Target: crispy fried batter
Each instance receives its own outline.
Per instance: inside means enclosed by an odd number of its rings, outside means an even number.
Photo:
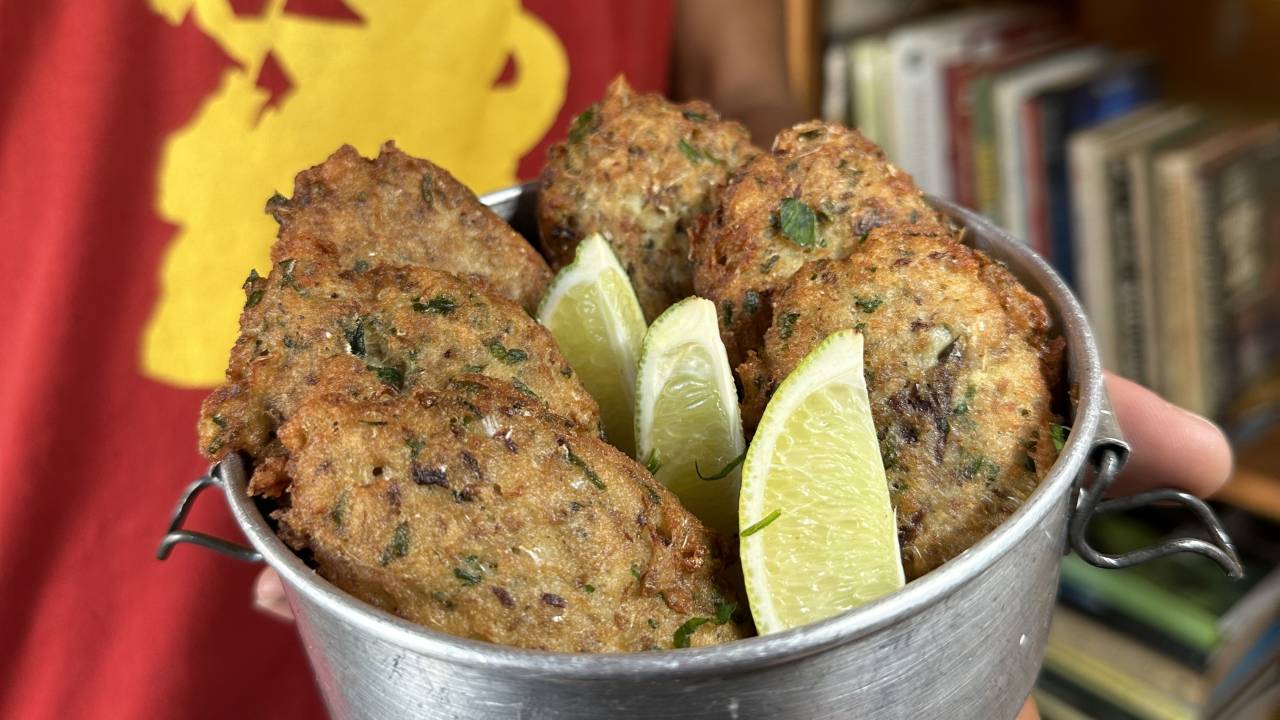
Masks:
[[[758,156],[733,173],[727,185],[715,192],[715,212],[705,215],[693,228],[691,243],[695,265],[693,283],[698,295],[714,300],[719,310],[723,337],[732,362],[741,361],[749,350],[757,349],[770,322],[772,294],[805,262],[822,258],[842,258],[852,253],[870,230],[885,224],[916,225],[922,230],[941,231],[945,221],[930,207],[910,177],[886,161],[883,151],[853,129],[812,120],[783,131],[775,141],[772,153]],[[783,211],[784,200],[792,207],[794,225],[786,224]],[[811,241],[801,230],[812,216],[815,232]]]
[[[273,263],[307,255],[311,244],[322,241],[337,251],[338,266],[348,269],[384,264],[429,267],[485,283],[492,291],[534,311],[550,279],[550,269],[534,249],[443,168],[405,154],[388,141],[374,160],[366,160],[350,145],[343,146],[321,164],[298,174],[292,200],[275,195],[266,206],[281,226],[278,241],[272,250]]]
[[[843,260],[821,260],[805,264],[774,299],[774,316],[761,357],[753,356],[738,369],[747,394],[744,414],[758,417],[770,394],[803,357],[834,331],[854,327],[865,334],[865,371],[875,424],[897,515],[903,562],[908,578],[919,577],[967,548],[999,524],[1025,500],[1057,456],[1050,435],[1052,389],[1057,385],[1061,340],[1050,339],[1048,318],[1043,303],[1023,289],[1003,267],[945,234],[922,235],[887,227],[871,231],[856,253]]]
[[[482,373],[498,379],[593,431],[600,423],[596,404],[580,385],[548,332],[514,303],[491,295],[451,275],[425,268],[377,267],[365,270],[340,269],[334,264],[345,255],[316,246],[313,253],[277,263],[266,279],[253,274],[246,283],[246,307],[241,319],[241,334],[231,354],[226,383],[205,399],[200,423],[201,449],[212,460],[234,451],[246,451],[255,461],[282,454],[274,432],[310,394],[323,364],[342,357],[361,368],[362,381],[352,381],[353,391],[380,386],[391,391],[438,386],[464,372]],[[268,492],[266,473],[252,483],[257,491]]]
[[[729,172],[756,152],[743,125],[721,120],[715,110],[701,100],[677,105],[658,95],[636,95],[621,76],[613,81],[604,98],[577,118],[566,141],[551,147],[542,175],[537,212],[542,243],[557,268],[572,261],[578,241],[595,232],[603,232],[631,278],[647,320],[651,321],[667,307],[692,293],[687,231],[695,216],[710,209],[709,196],[711,187],[724,182]]]
[[[313,396],[280,431],[289,454],[290,508],[278,513],[282,536],[297,549],[309,548],[321,574],[355,596],[402,617],[454,635],[521,647],[562,651],[634,651],[672,647],[678,628],[692,617],[714,618],[733,597],[719,582],[720,562],[712,535],[637,463],[565,419],[547,413],[539,404],[481,375],[459,378],[441,392],[417,390],[370,401],[329,394]],[[744,630],[733,622],[709,622],[689,636],[694,647],[742,638]]]

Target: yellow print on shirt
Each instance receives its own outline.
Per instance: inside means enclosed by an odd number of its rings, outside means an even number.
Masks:
[[[156,211],[178,228],[160,266],[160,294],[143,333],[140,362],[144,375],[179,387],[206,387],[220,383],[237,330],[237,321],[244,299],[241,284],[251,268],[266,269],[277,226],[262,208],[275,190],[290,196],[294,173],[318,163],[345,142],[372,158],[383,141],[391,138],[407,153],[433,160],[479,192],[515,183],[518,159],[534,147],[551,125],[564,101],[569,68],[565,50],[551,29],[512,0],[345,0],[357,18],[346,21],[290,13],[284,0],[266,0],[256,15],[237,14],[226,0],[148,0],[153,10],[176,25],[190,12],[195,25],[216,41],[238,66],[228,70],[189,123],[166,138],[156,189]],[[258,81],[264,69],[287,77],[287,90],[278,99]],[[512,82],[495,85],[510,57],[516,74]]]

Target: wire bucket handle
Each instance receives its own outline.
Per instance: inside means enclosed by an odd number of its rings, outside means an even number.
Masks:
[[[219,466],[215,465],[210,467],[207,473],[187,486],[179,500],[172,515],[167,531],[156,551],[156,558],[162,561],[167,559],[175,546],[182,543],[187,543],[199,546],[238,560],[251,563],[263,563],[263,556],[258,551],[250,547],[204,533],[183,528],[182,526],[196,499],[207,487],[214,486],[225,489]]]

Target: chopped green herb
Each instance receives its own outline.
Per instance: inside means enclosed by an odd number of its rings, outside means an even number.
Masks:
[[[644,460],[643,464],[646,469],[652,475],[656,475],[662,466],[662,463],[658,455],[657,448],[652,448]]]
[[[492,356],[504,363],[510,365],[519,363],[528,359],[528,355],[526,351],[516,348],[505,348],[500,341],[496,338],[486,342],[486,346]]]
[[[780,230],[783,235],[801,247],[813,247],[817,242],[816,217],[814,211],[805,203],[793,198],[784,198],[781,203],[779,211]]]
[[[242,287],[246,292],[246,301],[243,307],[246,310],[255,306],[260,302],[263,296],[263,290],[260,286],[261,277],[255,270],[251,269],[250,273]]]
[[[470,586],[478,584],[483,578],[485,573],[485,568],[478,560],[477,556],[473,555],[469,555],[465,559],[462,567],[455,567],[453,571],[454,576],[465,585]]]
[[[370,420],[362,419],[358,421],[362,424],[373,426],[384,426],[388,424],[386,420]]]
[[[842,211],[831,199],[825,199],[820,202],[817,210],[819,220],[829,223],[834,220]]]
[[[355,262],[353,268],[355,272],[363,272],[369,269],[370,266],[367,260],[361,259]]]
[[[358,318],[353,329],[344,331],[344,334],[347,341],[350,354],[363,359],[366,355],[364,320]]]
[[[594,593],[596,589],[594,585],[590,584],[584,584],[582,587],[583,590],[588,593]]]
[[[701,162],[705,157],[702,153],[687,142],[682,138],[677,141],[677,147],[682,154],[692,162],[696,164]]]
[[[487,366],[487,364],[469,364],[462,367],[462,372],[466,373],[477,374],[483,373]]]
[[[225,440],[223,438],[219,437],[212,442],[206,447],[205,452],[206,455],[212,455],[220,451],[225,444]]]
[[[716,616],[714,620],[715,624],[719,625],[723,625],[729,621],[737,608],[737,603],[733,602],[726,602],[722,600],[716,600]]]
[[[734,309],[734,305],[732,301],[728,300],[723,300],[721,306],[722,313],[724,320],[725,327],[731,326]]]
[[[605,489],[605,484],[594,470],[593,470],[580,458],[574,453],[567,443],[564,447],[567,453],[567,460],[573,465],[581,469],[589,481],[598,489]]]
[[[870,298],[855,298],[855,306],[860,310],[867,313],[872,313],[882,305],[884,300],[879,296]]]
[[[644,578],[644,573],[642,569],[635,565],[630,566],[630,571],[632,575],[636,580],[640,580]]]
[[[1024,452],[1022,455],[1024,467],[1031,472],[1036,472],[1036,464],[1034,460],[1029,453]]]
[[[568,133],[568,140],[572,143],[577,143],[583,140],[594,128],[597,108],[593,104],[576,117],[572,124]]]
[[[435,591],[432,596],[443,609],[448,610],[454,609],[455,605],[451,599],[442,591]]]
[[[434,297],[425,303],[421,302],[421,297],[415,299],[412,304],[412,309],[419,313],[424,313],[445,315],[449,315],[453,313],[457,307],[457,303],[453,298],[447,295],[442,294]]]
[[[674,634],[673,640],[675,648],[686,648],[690,647],[690,638],[695,631],[703,625],[713,621],[711,618],[701,617],[691,617],[676,630]]]
[[[344,489],[340,494],[336,503],[329,513],[329,517],[337,527],[341,528],[344,524],[346,518],[349,495],[348,490]]]
[[[486,388],[482,383],[471,380],[461,379],[454,378],[448,382],[448,386],[453,389],[457,389],[469,392],[476,392],[484,390]]]
[[[745,449],[741,454],[726,464],[721,470],[714,474],[709,476],[703,476],[696,461],[695,462],[695,471],[700,479],[704,481],[713,481],[722,479],[726,477],[744,461],[746,453]]]
[[[370,365],[366,368],[375,373],[381,382],[398,390],[403,390],[404,384],[404,378],[403,373],[400,369],[393,367],[382,367]]]
[[[519,392],[531,398],[538,399],[539,397],[537,393],[536,393],[518,378],[512,378],[512,384]]]
[[[761,273],[768,274],[780,258],[780,255],[774,254],[767,258],[760,268]]]
[[[775,509],[761,520],[751,525],[740,533],[740,537],[747,537],[756,533],[762,530],[775,521],[781,514],[781,509]]]
[[[288,199],[276,190],[266,203],[269,208],[272,207],[287,204]]]
[[[793,333],[795,323],[798,319],[800,314],[796,312],[787,312],[781,317],[779,323],[779,338],[785,340],[790,338]]]
[[[658,622],[652,618],[650,618],[646,620],[648,625],[651,629],[657,629],[659,626]]]
[[[707,120],[707,116],[704,114],[690,110],[683,110],[682,115],[688,120],[696,122],[703,122]]]
[[[801,140],[812,140],[821,137],[825,134],[825,130],[823,128],[819,127],[801,133],[797,136]]]
[[[760,303],[760,296],[756,290],[747,290],[745,294],[743,305],[743,311],[749,315],[753,314],[759,309]]]
[[[416,438],[409,438],[406,442],[407,447],[409,448],[411,461],[416,459],[424,448],[426,443]]]
[[[1067,427],[1057,424],[1050,424],[1049,430],[1052,441],[1056,450],[1061,452],[1065,445],[1066,439],[1069,432]]]
[[[211,419],[213,423],[217,426],[224,429],[227,425],[227,420],[218,414],[214,414]]]
[[[281,281],[281,286],[285,287],[289,287],[297,291],[301,290],[293,276],[293,274],[296,264],[296,260],[292,259],[287,259],[280,262],[279,266],[282,272]]]
[[[423,201],[429,207],[433,207],[434,203],[434,193],[433,180],[429,174],[424,174],[421,179],[420,184],[420,190]]]
[[[861,333],[865,333],[867,326],[866,322],[857,322],[854,327],[855,331]]]
[[[392,560],[405,557],[409,551],[410,532],[408,522],[402,522],[395,528],[392,539],[383,552],[380,560],[381,566],[387,566]]]

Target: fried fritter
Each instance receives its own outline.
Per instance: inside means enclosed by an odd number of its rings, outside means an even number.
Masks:
[[[912,225],[923,231],[941,231],[947,222],[929,205],[908,174],[888,163],[882,150],[854,130],[835,124],[810,120],[783,131],[775,141],[772,153],[758,156],[739,168],[713,198],[715,209],[694,225],[691,242],[694,267],[693,284],[698,295],[713,300],[719,311],[723,337],[731,362],[740,362],[748,351],[757,349],[771,320],[771,297],[803,263],[820,258],[841,258],[853,253],[871,229],[887,224]]]
[[[804,265],[774,299],[774,317],[761,354],[738,367],[746,392],[745,414],[758,416],[777,385],[830,333],[853,327],[865,335],[865,373],[882,455],[896,511],[903,563],[908,579],[920,576],[963,551],[1001,523],[1028,497],[1057,456],[1050,435],[1052,391],[1058,382],[1062,340],[1050,338],[1048,317],[1043,303],[1025,290],[1003,267],[946,234],[911,234],[896,228],[873,229],[855,253],[844,260],[819,260]]]
[[[715,538],[636,462],[569,421],[546,412],[540,404],[482,376],[457,378],[440,392],[417,390],[370,401],[329,394],[314,395],[279,432],[289,453],[290,507],[277,513],[283,538],[297,549],[309,548],[320,573],[339,587],[380,608],[433,629],[459,636],[519,647],[561,651],[633,651],[672,648],[682,626],[693,618],[713,618],[687,636],[693,647],[742,638],[745,630],[730,620],[732,593],[720,583],[721,561]]]
[[[273,263],[311,254],[308,246],[319,241],[336,250],[339,267],[355,270],[376,265],[425,266],[484,283],[493,292],[514,301],[533,313],[550,279],[550,268],[534,249],[443,168],[405,154],[388,141],[374,160],[363,159],[356,149],[346,144],[321,164],[297,174],[293,199],[277,195],[267,202],[267,210],[280,224],[279,240],[272,249]]]
[[[556,268],[571,262],[578,242],[594,232],[603,232],[630,277],[648,322],[674,302],[692,294],[688,228],[696,216],[710,209],[710,188],[724,182],[729,172],[760,151],[752,146],[746,128],[735,122],[723,121],[712,107],[700,100],[677,105],[656,94],[637,95],[620,76],[609,87],[604,98],[577,117],[565,142],[551,146],[542,175],[537,211],[542,244]]]
[[[344,256],[318,247],[312,254],[277,262],[266,279],[252,274],[245,286],[247,301],[241,320],[241,333],[231,354],[226,383],[205,399],[199,426],[202,453],[214,461],[232,451],[244,451],[257,461],[283,454],[274,432],[308,396],[323,365],[334,358],[349,358],[362,368],[366,380],[373,379],[391,392],[439,386],[461,373],[480,373],[496,378],[593,432],[599,425],[598,406],[576,379],[548,331],[512,302],[490,295],[453,275],[424,268],[381,266],[360,271],[335,265]],[[279,463],[261,463],[253,481],[255,491],[279,494],[271,472]]]

